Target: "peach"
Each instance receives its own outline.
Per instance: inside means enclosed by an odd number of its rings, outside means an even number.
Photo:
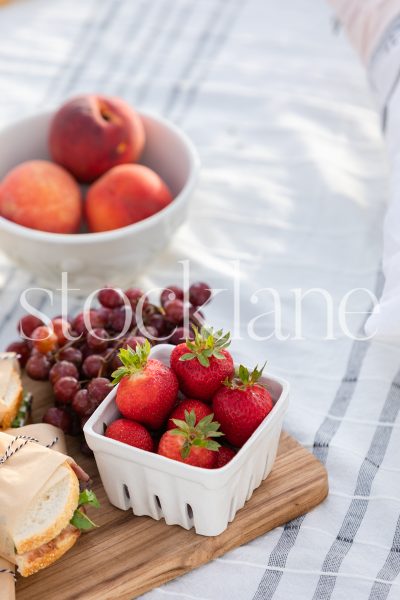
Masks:
[[[80,189],[77,183],[69,173],[61,167],[45,160],[33,160],[22,163],[9,172],[0,185],[0,215],[18,224],[30,228],[50,232],[67,234],[77,232],[80,224],[82,212],[82,205]]]
[[[116,229],[138,222],[156,213],[168,205],[173,199],[168,187],[156,173],[147,167],[140,165],[122,165],[115,167],[105,174],[89,188],[86,200],[86,214],[90,232],[98,232]]]
[[[145,132],[140,116],[127,104],[119,98],[93,95],[83,95],[66,102],[56,113],[51,122],[49,137],[49,148],[53,160],[67,169],[79,180],[83,182],[92,182],[111,168],[117,165],[134,162],[140,157],[145,141]]]

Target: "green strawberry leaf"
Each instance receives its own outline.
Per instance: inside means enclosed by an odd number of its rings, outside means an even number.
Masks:
[[[197,356],[197,357],[200,364],[204,367],[209,367],[210,363],[208,357],[203,353],[202,353]]]
[[[120,382],[123,377],[133,375],[131,374],[137,373],[143,370],[147,363],[151,348],[150,342],[146,339],[143,344],[137,344],[135,351],[130,347],[120,349],[118,356],[123,364],[115,371],[112,374],[113,379],[112,384],[115,385]]]
[[[121,379],[127,375],[126,369],[127,368],[122,366],[120,367],[112,373],[112,375],[113,379],[112,384],[115,385],[121,381]]]
[[[178,359],[181,361],[186,361],[191,360],[195,358],[196,358],[195,354],[187,353],[183,355]]]
[[[220,431],[209,431],[207,435],[208,438],[215,437],[219,437],[224,435],[224,433]]]
[[[193,446],[200,447],[204,447],[206,446],[206,442],[204,440],[200,439],[195,439],[192,443]]]
[[[187,348],[190,352],[182,355],[179,359],[181,361],[191,360],[195,357],[201,366],[208,368],[210,365],[210,359],[213,357],[219,360],[225,360],[226,356],[223,354],[222,350],[228,347],[230,343],[230,333],[223,334],[222,330],[215,331],[211,328],[201,327],[200,332],[194,324],[192,327],[194,334],[194,340],[187,339],[186,344]]]
[[[172,435],[177,435],[182,436],[182,430],[177,428],[169,430],[168,429],[168,433]]]
[[[183,459],[185,459],[189,457],[191,446],[188,444],[184,444],[181,450],[181,455]]]
[[[219,431],[220,423],[213,421],[214,415],[212,414],[205,416],[196,426],[196,415],[194,410],[189,412],[185,410],[185,420],[171,419],[176,427],[168,432],[173,435],[178,435],[184,438],[184,442],[181,449],[181,455],[184,460],[190,455],[190,451],[193,446],[206,448],[212,450],[217,450],[221,446],[213,438],[223,436],[223,432]]]
[[[174,424],[182,434],[182,432],[188,433],[190,432],[191,426],[185,421],[178,419],[171,419]]]
[[[267,363],[265,362],[263,366],[259,369],[257,364],[251,373],[248,368],[241,364],[236,371],[234,379],[230,380],[227,378],[222,382],[224,386],[232,389],[236,389],[245,390],[249,387],[256,385],[263,386],[263,384],[259,382],[264,370]]]
[[[208,440],[206,444],[206,448],[209,450],[216,451],[218,451],[221,446],[219,443],[211,440]]]
[[[209,431],[217,431],[219,427],[219,423],[215,422],[214,423],[210,423],[210,425],[208,427]]]
[[[203,355],[207,357],[208,358],[212,356],[215,351],[211,348],[207,348],[209,349],[204,350]]]
[[[200,420],[198,424],[198,427],[203,428],[208,426],[212,423],[214,415],[212,412],[211,414],[207,415]],[[213,424],[217,426],[217,429],[219,426],[220,425],[216,422]]]
[[[184,412],[185,420],[189,428],[193,428],[195,426],[196,420],[196,415],[194,410],[191,410],[190,413],[186,410]]]

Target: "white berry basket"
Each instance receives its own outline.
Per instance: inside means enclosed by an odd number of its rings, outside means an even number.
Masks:
[[[284,415],[287,409],[289,385],[286,381],[276,377],[269,376],[262,378],[274,400],[273,409],[233,459],[223,467],[214,470],[195,467],[152,453],[132,447],[104,436],[104,428],[120,416],[115,400],[116,387],[107,397],[88,420],[84,428],[86,442],[93,451],[102,482],[110,502],[119,509],[132,511],[137,516],[147,515],[157,520],[164,518],[168,525],[179,525],[186,529],[194,528],[197,534],[208,536],[217,536],[223,532],[254,491],[269,474],[275,461]],[[174,346],[163,344],[152,348],[151,356],[169,366],[171,353]]]

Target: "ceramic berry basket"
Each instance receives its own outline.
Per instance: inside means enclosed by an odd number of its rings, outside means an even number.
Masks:
[[[86,423],[84,433],[89,447],[93,450],[103,485],[111,504],[123,510],[131,508],[134,514],[140,516],[146,515],[158,520],[164,518],[167,524],[177,524],[186,529],[194,528],[197,534],[208,536],[216,536],[223,532],[234,518],[236,513],[251,496],[253,492],[270,473],[276,456],[284,415],[287,409],[289,385],[282,379],[270,376],[262,378],[274,400],[274,408],[233,459],[222,468],[212,470],[190,466],[153,453],[149,453],[103,436],[104,428],[120,416],[115,402],[116,388],[111,392]],[[169,366],[170,356],[174,346],[163,344],[152,349],[151,356]]]

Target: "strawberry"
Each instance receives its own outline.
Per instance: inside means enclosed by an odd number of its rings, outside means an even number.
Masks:
[[[202,419],[206,416],[212,414],[210,406],[198,400],[194,399],[184,399],[173,411],[170,416],[168,420],[167,429],[174,429],[176,426],[173,420],[176,419],[185,420],[185,410],[189,413],[193,410],[195,413],[196,418],[195,425]]]
[[[186,396],[209,402],[224,380],[233,376],[234,372],[234,364],[231,356],[225,348],[230,344],[229,333],[223,335],[222,330],[215,332],[211,329],[201,328],[200,333],[197,328],[193,327],[195,339],[191,340],[187,339],[185,343],[180,344],[175,347],[171,354],[170,364],[178,379],[181,389]]]
[[[105,436],[129,445],[151,452],[154,450],[154,444],[150,434],[144,426],[134,421],[122,418],[116,420],[107,427],[105,434]]]
[[[178,381],[173,371],[158,360],[148,358],[151,348],[150,344],[147,339],[142,345],[138,344],[134,352],[130,347],[121,349],[118,356],[123,364],[112,375],[114,379],[113,384],[119,383],[116,398],[116,403],[120,412],[124,417],[137,421],[154,429],[160,428],[171,411],[176,399],[178,391]]]
[[[212,421],[214,415],[210,414],[205,417],[196,425],[196,415],[193,409],[191,412],[185,411],[185,420],[173,419],[176,428],[168,431],[164,433],[160,440],[158,450],[158,454],[189,465],[205,468],[214,468],[217,460],[217,451],[221,445],[212,438],[218,437],[224,435],[219,430],[219,423]]]
[[[237,377],[232,380],[226,380],[223,387],[217,391],[213,398],[213,406],[215,417],[221,425],[228,441],[236,447],[241,447],[249,438],[273,408],[273,401],[268,391],[262,384],[258,383],[264,367],[259,370],[257,366],[251,374],[244,366],[240,365]]]
[[[225,446],[221,446],[217,454],[217,458],[216,463],[214,468],[220,468],[224,466],[235,456],[236,452],[231,448]]]

